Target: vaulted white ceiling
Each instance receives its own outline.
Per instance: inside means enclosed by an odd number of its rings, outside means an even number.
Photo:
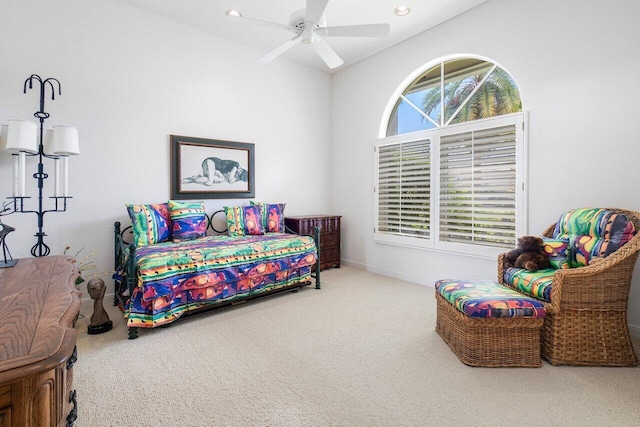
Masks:
[[[330,72],[342,69],[384,49],[437,25],[488,0],[330,0],[325,10],[326,26],[340,26],[385,23],[390,24],[390,34],[385,38],[325,37],[325,41],[344,61],[343,65],[333,70],[328,68],[311,46],[300,44],[296,45],[280,56],[276,61],[286,60],[326,72]],[[245,17],[287,25],[291,14],[295,11],[306,7],[306,0],[117,0],[117,1],[238,43],[256,49],[256,59],[293,37],[291,32],[253,24],[247,20],[226,18],[225,11],[230,9],[237,10]],[[394,15],[394,8],[405,4],[411,8],[411,12],[405,16]]]

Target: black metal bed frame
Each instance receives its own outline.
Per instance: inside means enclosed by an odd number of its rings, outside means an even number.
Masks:
[[[114,266],[115,272],[114,277],[114,306],[120,306],[124,312],[127,300],[132,294],[137,283],[137,266],[135,262],[135,244],[126,237],[127,233],[132,233],[132,225],[121,229],[121,223],[117,220],[114,224]],[[299,282],[284,287],[254,295],[249,294],[244,297],[237,298],[232,301],[224,301],[186,313],[177,320],[228,307],[238,304],[290,291],[295,292],[301,288],[310,285],[311,281]],[[313,235],[298,233],[285,226],[287,233],[308,236],[313,238],[316,244],[317,254],[317,260],[311,276],[315,281],[315,289],[321,289],[320,274],[320,227],[315,227]],[[218,230],[213,223],[214,217],[220,213],[224,214],[224,210],[218,210],[210,215],[206,214],[208,222],[206,230],[211,230],[218,235],[226,233],[227,229]],[[128,329],[129,339],[134,339],[138,337],[138,327],[132,327]]]

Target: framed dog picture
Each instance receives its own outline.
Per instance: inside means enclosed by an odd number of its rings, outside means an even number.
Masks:
[[[229,198],[253,198],[255,193],[254,180],[254,144],[248,143],[171,135],[171,199]]]

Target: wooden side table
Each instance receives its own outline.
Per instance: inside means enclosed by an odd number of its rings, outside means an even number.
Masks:
[[[321,270],[333,267],[340,268],[340,243],[341,245],[340,230],[341,216],[329,215],[309,215],[307,216],[299,216],[285,217],[285,222],[286,226],[297,233],[308,234],[313,234],[316,226],[320,227],[320,266]]]
[[[77,416],[76,392],[73,388],[73,365],[77,359],[76,342],[78,331],[72,327],[80,308],[80,294],[75,287],[75,281],[78,276],[78,269],[68,256],[52,256],[39,258],[19,259],[15,267],[0,269],[0,427],[49,426],[72,426]]]

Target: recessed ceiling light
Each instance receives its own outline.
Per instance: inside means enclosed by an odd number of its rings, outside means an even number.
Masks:
[[[236,17],[240,17],[242,16],[240,12],[236,10],[227,10],[224,15]]]
[[[410,11],[411,10],[409,6],[399,6],[394,9],[394,13],[399,16],[403,16],[407,15]]]

